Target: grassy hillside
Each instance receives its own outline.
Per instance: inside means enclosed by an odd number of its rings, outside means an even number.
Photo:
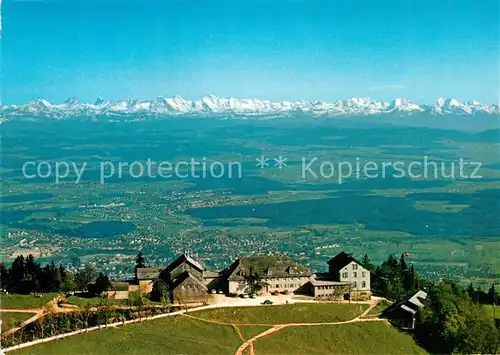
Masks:
[[[268,324],[307,322],[331,322],[351,319],[359,315],[367,305],[345,304],[296,304],[298,305],[224,308],[189,313],[190,317],[179,315],[115,328],[96,331],[42,344],[13,352],[13,354],[67,354],[71,353],[86,354],[148,354],[233,354],[244,341],[269,329]],[[279,353],[306,354],[359,353],[371,354],[375,352],[397,354],[423,353],[410,336],[399,331],[387,324],[366,322],[362,323],[327,326],[321,325],[288,327],[257,340],[255,344],[256,354],[274,354]],[[218,324],[191,317],[197,317],[212,321],[223,321],[231,324]],[[249,347],[245,353],[249,355]]]
[[[232,326],[211,324],[185,317],[171,317],[110,329],[96,331],[47,343],[13,352],[17,354],[69,354],[76,353],[80,355],[87,354],[115,354],[119,355],[128,354],[197,354],[201,353],[208,354],[233,354],[242,342],[236,331]]]
[[[363,304],[332,304],[326,303],[322,304],[303,303],[299,304],[271,306],[255,307],[241,307],[221,308],[190,313],[194,316],[201,318],[215,320],[229,323],[250,324],[278,324],[282,323],[323,322],[333,322],[349,320],[354,318],[362,313],[369,305]]]
[[[391,302],[387,301],[380,301],[375,307],[370,310],[366,316],[368,317],[377,316],[381,315],[383,311],[391,305]]]
[[[365,322],[335,326],[288,327],[257,340],[254,345],[256,354],[373,354],[422,354],[426,352],[417,346],[411,336],[400,331],[388,324],[382,323]]]

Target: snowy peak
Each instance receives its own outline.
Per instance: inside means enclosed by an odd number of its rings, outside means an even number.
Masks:
[[[434,107],[435,111],[442,114],[470,114],[473,112],[473,108],[469,105],[461,103],[461,102],[454,98],[449,98],[445,99],[443,98],[439,98],[436,103]]]
[[[394,112],[394,111],[405,112],[419,112],[424,111],[424,109],[418,105],[411,102],[410,101],[403,98],[397,98],[391,102],[388,108],[388,110]]]
[[[435,115],[449,115],[499,114],[499,105],[486,105],[474,100],[463,103],[454,98],[438,98],[434,105],[420,105],[403,98],[397,98],[390,102],[379,101],[368,98],[350,98],[333,102],[315,101],[277,101],[253,99],[223,98],[211,95],[195,101],[187,100],[179,96],[169,97],[159,97],[154,100],[142,100],[132,99],[109,101],[99,98],[92,104],[80,102],[73,97],[60,104],[52,104],[46,100],[42,99],[31,101],[23,105],[0,106],[0,115],[4,120],[14,117],[35,117],[39,116],[56,119],[62,119],[84,117],[119,117],[125,119],[144,119],[148,117],[154,117],[158,118],[175,116],[200,117],[215,116],[225,118],[254,118],[265,119],[303,115],[327,117],[398,114],[403,116],[424,113]]]

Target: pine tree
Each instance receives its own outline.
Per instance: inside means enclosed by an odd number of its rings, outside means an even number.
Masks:
[[[1,289],[10,290],[11,285],[10,280],[10,270],[3,264],[5,263],[0,263],[0,287]]]
[[[365,254],[362,259],[361,262],[364,268],[365,268],[371,272],[373,272],[375,269],[375,265],[371,263],[371,259],[369,258],[368,254]]]
[[[407,265],[405,259],[405,255],[406,254],[402,253],[400,259],[399,264],[401,272],[405,272],[407,269]]]
[[[40,290],[41,266],[35,260],[34,256],[31,254],[29,254],[25,262],[26,273],[25,276],[25,286],[28,293],[33,292],[39,292]]]
[[[390,269],[394,269],[398,266],[398,262],[396,258],[391,254],[391,256],[390,254],[386,263],[387,265]]]
[[[488,291],[488,300],[489,304],[496,304],[496,297],[495,284],[492,284],[492,285]]]
[[[410,266],[408,270],[407,270],[403,273],[404,285],[405,292],[407,295],[416,292],[419,288],[418,276],[415,271],[413,264],[410,264]]]
[[[144,268],[145,266],[144,260],[145,262],[145,260],[141,251],[137,254],[136,259],[136,264],[134,270],[135,278],[137,281],[137,269],[140,268]]]
[[[467,292],[470,298],[473,300],[475,299],[475,290],[473,286],[472,282],[468,285],[467,290]]]
[[[26,272],[25,260],[23,255],[18,255],[20,256],[16,257],[12,264],[10,274],[11,278],[11,282],[12,292],[23,293],[23,283],[25,278]]]
[[[111,286],[108,276],[104,275],[101,271],[95,281],[94,287],[93,288],[92,293],[98,295],[105,291],[109,290]]]

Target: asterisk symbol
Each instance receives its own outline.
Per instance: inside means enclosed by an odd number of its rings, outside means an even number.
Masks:
[[[257,163],[256,166],[262,169],[269,166],[269,164],[267,162],[270,160],[264,156],[259,157],[261,158],[256,158]]]
[[[273,159],[275,162],[274,166],[276,166],[280,169],[287,166],[287,164],[285,163],[287,160],[288,159],[281,156],[277,157],[279,158],[275,158]]]

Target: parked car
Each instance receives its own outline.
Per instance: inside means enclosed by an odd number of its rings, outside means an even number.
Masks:
[[[250,297],[250,298],[255,299],[256,297],[256,295],[255,294],[251,294]]]
[[[269,300],[266,300],[261,303],[264,305],[272,305],[273,303],[273,302]]]
[[[218,290],[218,294],[223,294],[224,293],[223,290]]]
[[[216,294],[217,291],[215,289],[211,289],[210,293],[211,291],[211,294]]]

